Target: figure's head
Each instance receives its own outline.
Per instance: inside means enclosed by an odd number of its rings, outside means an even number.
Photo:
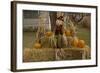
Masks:
[[[61,16],[56,19],[63,21],[64,21],[64,17],[62,16]]]
[[[56,25],[63,25],[64,23],[64,13],[62,12],[57,12],[57,14]]]
[[[65,24],[64,23],[61,19],[57,19],[56,21],[56,25],[60,26],[61,25]]]
[[[62,12],[58,12],[57,15],[57,19],[60,20],[64,21],[64,13]]]

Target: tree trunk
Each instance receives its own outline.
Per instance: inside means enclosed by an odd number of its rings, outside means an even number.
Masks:
[[[50,15],[51,27],[51,31],[54,31],[56,23],[57,13],[58,12],[50,12],[49,15]]]

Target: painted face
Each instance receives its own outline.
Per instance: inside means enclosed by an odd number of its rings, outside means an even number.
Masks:
[[[57,18],[56,23],[56,25],[63,25],[63,21],[62,20],[58,20]]]

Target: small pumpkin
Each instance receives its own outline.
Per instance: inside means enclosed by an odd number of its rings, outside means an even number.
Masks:
[[[84,48],[85,46],[85,41],[83,40],[79,40],[78,45],[79,48]]]
[[[54,34],[50,31],[49,31],[44,34],[48,37],[49,37],[53,35]]]
[[[66,30],[65,33],[66,36],[71,36],[71,34],[70,30]]]
[[[78,47],[77,46],[79,42],[79,39],[76,37],[74,37],[73,40],[72,44],[74,47]]]
[[[41,48],[41,44],[39,43],[35,43],[34,46],[34,48],[39,49],[37,48]]]

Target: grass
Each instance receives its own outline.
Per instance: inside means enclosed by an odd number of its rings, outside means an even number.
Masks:
[[[35,41],[35,37],[36,33],[34,32],[23,32],[23,48],[33,48],[33,45]]]

